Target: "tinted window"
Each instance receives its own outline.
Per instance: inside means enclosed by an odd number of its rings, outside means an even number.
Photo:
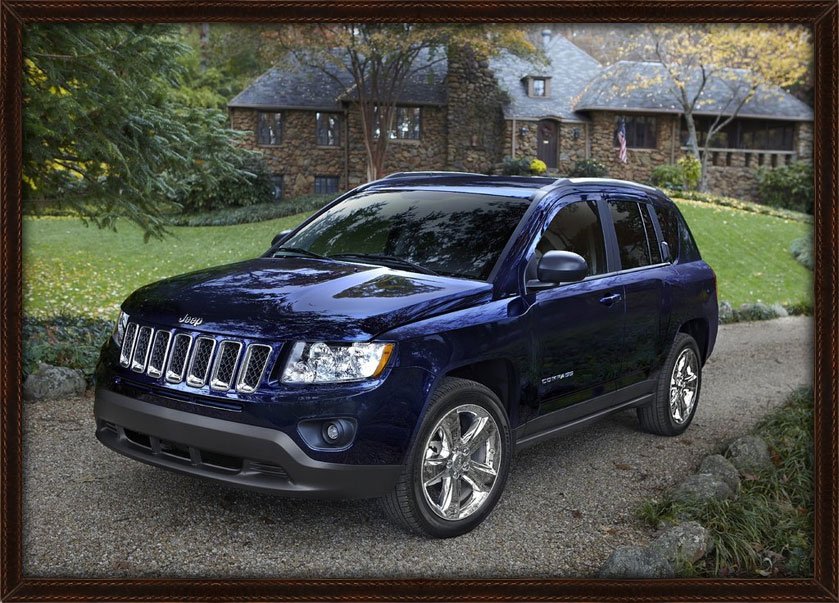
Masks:
[[[480,279],[486,279],[530,203],[529,199],[503,197],[479,194],[420,190],[362,193],[333,206],[282,244],[286,247],[297,247],[325,256],[344,254],[374,254],[394,257],[409,261],[441,274]],[[371,257],[369,263],[379,263]]]
[[[648,204],[644,203],[640,207],[646,235],[651,256],[651,260],[653,264],[661,263],[661,252],[654,226],[649,212],[651,208]]]
[[[682,216],[678,216],[681,244],[680,260],[686,262],[700,260],[701,258],[698,248]]]
[[[679,255],[679,225],[675,212],[668,208],[664,207],[655,207],[655,211],[662,233],[664,240],[668,244],[670,252],[670,261],[674,262]]]
[[[616,233],[622,270],[645,266],[651,264],[650,252],[646,234],[643,215],[639,203],[627,201],[610,201],[609,206]]]
[[[537,245],[537,256],[541,257],[545,252],[553,250],[571,251],[580,255],[587,261],[589,269],[589,275],[607,273],[604,237],[595,201],[585,201],[570,204],[559,211]]]

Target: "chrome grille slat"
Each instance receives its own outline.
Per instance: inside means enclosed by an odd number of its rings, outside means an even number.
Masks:
[[[134,346],[134,350],[132,355],[131,368],[132,371],[140,373],[144,372],[148,359],[153,331],[152,327],[141,327],[138,332]]]
[[[192,343],[192,338],[189,334],[180,333],[175,336],[173,342],[165,378],[168,383],[180,383],[183,379],[187,364]]]
[[[153,341],[149,358],[147,371],[147,375],[157,378],[161,376],[165,367],[171,339],[171,333],[168,331],[158,330]]]
[[[238,341],[224,340],[219,345],[219,349],[213,367],[210,380],[210,387],[215,390],[222,391],[229,390],[235,373],[235,369],[241,352],[242,343]]]
[[[138,323],[129,323],[126,329],[122,345],[120,356],[120,364],[124,367],[128,367],[132,359],[138,328]]]
[[[193,387],[201,387],[206,383],[211,361],[216,344],[216,340],[209,337],[201,336],[196,339],[195,348],[192,354],[189,367],[186,378],[186,383]]]
[[[252,344],[248,346],[246,353],[239,371],[236,386],[237,391],[247,393],[253,392],[258,387],[266,368],[272,349],[270,346],[262,344]]]

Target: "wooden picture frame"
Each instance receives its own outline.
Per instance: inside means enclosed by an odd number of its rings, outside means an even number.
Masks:
[[[0,309],[3,329],[0,338],[0,396],[2,403],[2,547],[0,595],[4,601],[101,600],[160,601],[292,600],[297,601],[381,600],[458,601],[488,600],[693,601],[836,601],[839,596],[839,510],[837,503],[837,415],[839,411],[839,226],[839,149],[837,111],[839,100],[839,4],[834,0],[698,0],[694,2],[629,0],[557,1],[535,0],[460,0],[428,2],[377,0],[237,0],[226,2],[170,0],[0,0],[0,76],[3,85],[0,94],[0,198]],[[241,23],[339,21],[544,23],[549,22],[733,22],[805,24],[813,28],[815,84],[814,164],[815,172],[815,347],[814,370],[815,420],[815,504],[814,577],[810,579],[684,579],[623,581],[587,579],[398,580],[116,579],[43,579],[24,576],[22,561],[22,389],[21,382],[22,254],[21,128],[22,39],[28,25],[52,22],[187,22],[192,21]]]

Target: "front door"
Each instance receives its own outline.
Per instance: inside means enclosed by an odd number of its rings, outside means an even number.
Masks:
[[[537,246],[536,257],[550,250],[564,250],[578,253],[588,262],[589,274],[583,281],[563,284],[537,293],[534,306],[535,331],[541,353],[537,386],[540,400],[539,415],[550,421],[545,415],[610,391],[613,382],[620,375],[624,312],[623,288],[618,277],[610,273],[600,212],[606,205],[590,199],[572,203],[562,208],[553,220]]]
[[[538,122],[537,133],[537,157],[546,164],[548,169],[557,169],[558,141],[558,135],[559,129],[556,121],[551,120],[542,120]]]

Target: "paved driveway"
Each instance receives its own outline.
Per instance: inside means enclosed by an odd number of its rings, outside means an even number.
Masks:
[[[294,577],[482,577],[592,576],[616,545],[647,542],[652,533],[633,516],[634,507],[695,468],[706,453],[719,450],[727,440],[748,430],[763,414],[780,403],[794,386],[812,382],[812,320],[805,318],[786,318],[767,322],[722,326],[715,354],[707,364],[699,409],[690,430],[679,438],[662,438],[639,432],[633,411],[621,413],[583,431],[518,453],[505,494],[489,519],[472,533],[453,540],[435,541],[406,534],[389,524],[373,501],[331,502],[288,500],[228,488],[156,469],[124,458],[102,447],[93,437],[92,397],[27,404],[25,415],[24,571],[27,576]]]

